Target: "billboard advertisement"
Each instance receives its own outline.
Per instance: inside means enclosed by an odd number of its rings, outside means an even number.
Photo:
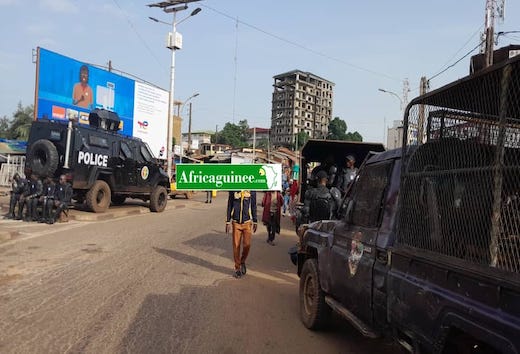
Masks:
[[[37,78],[35,115],[37,119],[64,120],[75,119],[81,124],[89,124],[88,119],[89,112],[95,108],[105,109],[116,112],[119,116],[121,121],[119,133],[123,135],[137,137],[148,143],[156,158],[166,158],[169,92],[157,87],[128,78],[50,51],[42,48],[38,48]]]

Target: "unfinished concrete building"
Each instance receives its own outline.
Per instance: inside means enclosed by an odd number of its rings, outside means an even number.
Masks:
[[[333,91],[334,83],[331,82],[311,73],[298,70],[288,72],[274,76],[274,89],[272,100],[271,143],[276,146],[294,146],[296,142],[296,135],[300,132],[306,132],[310,138],[325,139],[328,133],[328,127],[332,117],[333,97]]]

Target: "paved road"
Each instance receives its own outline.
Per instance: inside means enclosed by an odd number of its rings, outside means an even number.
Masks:
[[[247,276],[238,280],[232,278],[231,237],[223,233],[225,208],[224,194],[219,194],[212,204],[204,204],[201,193],[193,200],[172,200],[166,212],[137,214],[116,219],[91,222],[72,221],[64,224],[47,225],[0,221],[2,227],[21,232],[17,237],[0,245],[0,353],[297,353],[395,353],[396,347],[379,340],[373,341],[365,339],[341,319],[335,319],[335,325],[323,332],[310,332],[300,324],[298,309],[298,279],[286,251],[297,241],[288,221],[284,220],[282,233],[274,247],[265,242],[266,234],[264,226],[254,235]]]

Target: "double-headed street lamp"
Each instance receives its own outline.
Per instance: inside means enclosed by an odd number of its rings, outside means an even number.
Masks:
[[[153,21],[170,25],[172,25],[172,33],[169,33],[167,46],[172,52],[170,72],[170,91],[169,104],[167,150],[167,172],[169,177],[172,178],[172,157],[173,149],[172,138],[174,107],[174,90],[175,68],[175,51],[178,49],[182,49],[182,36],[177,32],[176,27],[181,23],[200,12],[202,8],[197,8],[192,11],[190,15],[178,21],[176,19],[177,12],[185,10],[188,8],[188,3],[189,3],[201,0],[169,0],[161,2],[150,4],[147,6],[162,8],[165,13],[173,13],[173,22],[170,24],[159,20],[155,18],[149,17]]]

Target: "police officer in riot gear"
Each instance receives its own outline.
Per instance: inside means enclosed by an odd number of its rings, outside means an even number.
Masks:
[[[42,206],[42,214],[39,220],[41,222],[46,222],[50,219],[50,215],[54,204],[54,200],[56,191],[56,185],[54,181],[51,177],[47,177],[45,181],[43,194],[40,198],[40,202]]]
[[[24,208],[28,201],[27,197],[29,196],[30,192],[30,180],[28,177],[26,180],[25,178],[25,183],[21,184],[21,193],[19,198],[17,215],[16,220],[22,220],[23,218],[23,212]]]
[[[336,187],[340,189],[343,195],[345,194],[350,186],[354,181],[358,173],[358,169],[355,166],[356,159],[355,159],[354,155],[347,155],[345,159],[346,165],[343,169],[341,176],[338,180]]]
[[[9,211],[6,217],[10,219],[15,219],[15,212],[16,204],[19,204],[20,198],[24,190],[27,183],[26,179],[21,177],[18,173],[15,173],[11,182],[11,186],[12,188],[10,198]]]
[[[323,170],[317,173],[316,176],[318,180],[318,187],[306,191],[305,195],[303,212],[307,218],[309,223],[320,220],[329,220],[335,217],[336,202],[333,197],[330,190],[327,187],[329,175]]]
[[[72,186],[68,183],[65,175],[60,175],[59,180],[59,184],[56,186],[53,205],[57,208],[53,216],[51,212],[53,211],[49,210],[49,216],[46,223],[53,224],[59,218],[61,213],[65,210],[67,210],[71,202],[72,194]]]
[[[36,174],[31,174],[29,185],[29,193],[25,199],[27,203],[27,213],[25,221],[38,221],[38,212],[37,208],[39,199],[43,192],[43,184]]]

